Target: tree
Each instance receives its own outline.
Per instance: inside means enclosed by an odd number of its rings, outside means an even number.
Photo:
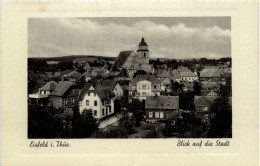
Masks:
[[[180,107],[181,109],[190,110],[194,110],[195,106],[194,105],[194,93],[190,91],[184,93],[181,93],[179,96],[179,101]]]
[[[73,137],[76,138],[86,138],[90,136],[96,131],[98,126],[95,119],[93,118],[92,114],[92,110],[83,110],[82,114],[76,113],[77,111],[74,110],[74,115],[77,114],[77,117],[75,117],[75,120],[73,128]]]
[[[141,101],[137,99],[132,99],[131,103],[129,105],[129,110],[132,114],[133,112],[134,121],[136,126],[140,126],[140,122],[142,118],[145,113],[145,101],[143,100]]]
[[[215,115],[211,123],[210,130],[208,134],[208,137],[213,138],[231,138],[232,136],[232,111],[231,106],[229,103],[229,98],[226,96],[221,96],[215,100],[213,104],[212,109],[213,115]]]
[[[28,108],[28,138],[56,138],[60,137],[63,138],[67,138],[66,133],[63,129],[62,119],[55,115],[59,114],[54,107],[45,106],[29,105]]]
[[[133,78],[137,76],[138,75],[146,75],[147,73],[143,70],[138,70],[134,73]]]
[[[193,85],[194,95],[198,95],[198,97],[201,93],[201,90],[202,88],[199,82],[195,81],[194,80]]]

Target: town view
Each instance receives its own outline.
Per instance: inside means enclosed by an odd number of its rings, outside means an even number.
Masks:
[[[188,31],[186,26],[178,24],[173,31],[179,30],[176,35],[180,34],[179,29],[185,29],[185,38],[191,33],[197,34],[198,38],[205,41],[216,42],[212,45],[206,43],[195,45],[201,40],[197,40],[191,44],[192,49],[187,47],[178,46],[178,41],[174,44],[176,48],[172,47],[171,43],[165,43],[168,48],[176,52],[167,57],[157,56],[151,47],[149,43],[155,43],[157,39],[152,40],[144,35],[139,35],[138,40],[130,44],[136,48],[124,46],[125,50],[115,49],[117,53],[110,53],[114,56],[87,54],[72,54],[65,56],[41,56],[28,56],[28,138],[130,138],[134,139],[147,138],[232,138],[232,79],[231,75],[232,63],[231,56],[213,57],[213,51],[223,53],[226,48],[222,46],[218,49],[216,44],[226,41],[218,40],[225,35],[229,36],[229,31],[214,27],[202,33],[196,28]],[[60,33],[55,26],[45,35],[39,35],[37,41],[43,41],[45,37],[53,39],[53,42],[62,43],[63,41],[51,36],[50,33]],[[36,55],[35,50],[45,50],[46,54],[55,49],[54,45],[48,44],[46,39],[47,44],[43,44],[32,52]],[[62,24],[70,28],[77,24],[72,32],[79,30],[79,25],[84,25],[78,20],[69,24],[63,20]],[[196,53],[200,54],[199,50],[212,51],[212,56],[195,57]],[[30,40],[35,39],[37,35],[45,32],[36,28],[34,35],[29,36]],[[74,50],[69,48],[74,43],[65,43],[64,49],[59,44],[60,50]],[[188,57],[179,58],[173,55],[179,53],[180,55],[186,50]],[[67,42],[77,40],[68,34]],[[183,41],[190,44],[197,35],[192,35],[192,39]],[[107,44],[113,46],[113,41],[103,39]],[[110,49],[104,44],[100,44],[100,49]],[[94,37],[95,43],[102,43],[101,39]],[[116,22],[102,25],[117,26]],[[77,43],[74,48],[80,50],[78,46],[85,44]],[[141,24],[146,24],[153,26],[150,22],[145,21]],[[107,32],[98,29],[103,36]],[[107,35],[115,35],[112,29]],[[97,45],[88,44],[90,49]],[[160,44],[164,46],[163,42],[158,42],[158,50]],[[64,29],[63,38],[67,37]],[[36,40],[32,42],[36,48]],[[205,32],[207,37],[201,37]],[[95,22],[92,26],[100,25]],[[174,40],[183,40],[176,37]],[[158,36],[158,40],[164,40]]]

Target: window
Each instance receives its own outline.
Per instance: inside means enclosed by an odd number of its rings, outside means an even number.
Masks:
[[[146,92],[142,92],[142,96],[146,96]]]
[[[153,112],[149,112],[149,118],[153,118]]]
[[[135,85],[132,85],[132,89],[135,89]]]
[[[89,106],[89,100],[86,100],[86,106]]]
[[[175,125],[175,121],[171,121],[171,125]]]
[[[111,107],[109,107],[109,113],[111,113]]]
[[[150,89],[150,85],[147,85],[147,89],[149,90]]]
[[[164,118],[164,112],[160,112],[160,118]]]
[[[105,104],[105,100],[103,100],[102,103],[103,107]]]
[[[208,107],[206,106],[201,109],[204,111],[208,111]]]
[[[96,93],[94,93],[94,96],[96,96]]]
[[[80,100],[79,104],[81,108],[82,105],[82,102]]]
[[[158,88],[156,87],[158,86],[154,85],[154,89]]]
[[[159,118],[159,112],[155,112],[155,118]]]
[[[97,110],[94,110],[94,116],[97,116]]]
[[[75,101],[73,97],[72,99],[72,103],[76,102]]]
[[[139,85],[139,89],[141,89],[141,85]]]
[[[146,90],[146,85],[142,85],[142,89]]]
[[[102,112],[103,117],[104,116],[104,112],[105,112],[103,107]]]
[[[94,104],[94,106],[97,106],[97,101],[95,99]]]
[[[208,119],[208,115],[205,115],[205,119]]]
[[[88,96],[90,96],[90,93],[88,91]]]

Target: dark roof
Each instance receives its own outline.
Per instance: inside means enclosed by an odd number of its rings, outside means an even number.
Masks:
[[[127,59],[133,51],[121,51],[118,57],[115,61],[114,65],[120,67],[127,61]]]
[[[86,83],[82,89],[81,89],[79,94],[79,98],[81,101],[84,97],[86,93],[92,85],[92,83]]]
[[[213,104],[214,100],[218,98],[218,96],[196,96],[195,94],[194,99],[194,104],[198,103],[199,102],[204,99],[205,100],[209,102],[211,104]]]
[[[105,90],[99,87],[95,87],[95,90],[94,90],[100,98],[102,100],[107,98],[111,98],[115,96],[114,92],[111,90]],[[86,83],[88,84],[84,84],[86,85],[81,89],[79,97],[79,100],[82,100],[87,92],[90,92],[89,88],[93,85],[90,83]]]
[[[146,99],[145,105],[145,109],[179,109],[179,96],[147,96]]]
[[[158,84],[161,82],[157,79],[156,78],[156,77],[152,75],[138,75],[134,78],[133,79],[130,83],[131,84],[135,84],[140,81],[145,80],[149,81],[153,84]]]
[[[143,37],[141,40],[141,41],[138,46],[148,46]]]
[[[42,90],[51,91],[55,90],[55,88],[57,84],[55,81],[49,81],[51,82],[47,82],[42,88],[39,89]]]
[[[104,90],[113,90],[117,83],[117,81],[115,80],[104,80],[101,82],[96,84],[96,88]]]
[[[104,63],[100,63],[90,62],[88,63],[90,67],[98,67],[102,68],[104,65]]]
[[[67,91],[68,91],[71,86],[75,86],[76,84],[77,83],[66,81],[59,81],[55,88],[55,90],[49,95],[54,96],[61,96]]]
[[[108,90],[96,89],[97,94],[100,98],[101,100],[109,98],[115,97],[115,95],[113,91],[112,90]]]

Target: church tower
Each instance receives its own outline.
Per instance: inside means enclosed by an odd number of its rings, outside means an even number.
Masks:
[[[148,46],[143,37],[142,37],[141,41],[138,46],[137,54],[139,58],[140,61],[139,61],[142,67],[141,68],[143,69],[147,67],[145,66],[149,66],[149,53]]]

